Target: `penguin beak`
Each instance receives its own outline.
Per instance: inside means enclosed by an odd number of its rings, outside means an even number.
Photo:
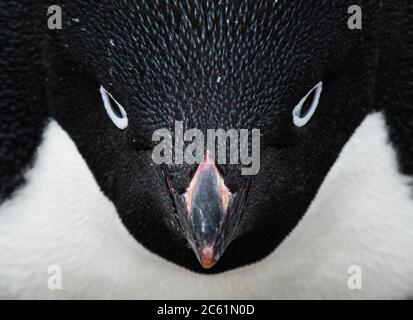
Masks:
[[[241,210],[245,200],[249,183],[244,186],[238,194],[231,193],[225,184],[220,172],[207,153],[193,176],[189,186],[185,193],[181,195],[173,195],[178,214],[178,218],[182,229],[190,245],[194,251],[202,267],[208,269],[214,266],[236,234],[237,229],[240,217]]]

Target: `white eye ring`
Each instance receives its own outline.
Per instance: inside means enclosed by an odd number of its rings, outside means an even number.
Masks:
[[[294,109],[293,112],[293,120],[294,124],[298,127],[302,127],[306,125],[312,117],[314,114],[318,106],[321,94],[323,87],[323,83],[321,80],[315,87],[310,90],[307,94],[298,104]],[[314,90],[316,91],[311,105],[308,111],[303,116],[301,113],[304,104],[307,99],[312,93]]]
[[[124,129],[128,126],[128,121],[127,114],[125,110],[103,86],[100,86],[100,91],[104,105],[106,111],[112,121],[118,128],[123,130]],[[111,100],[115,102],[116,103],[116,107],[120,110],[120,115],[116,114],[119,113],[119,112],[115,112]]]

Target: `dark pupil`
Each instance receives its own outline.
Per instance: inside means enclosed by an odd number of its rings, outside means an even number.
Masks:
[[[111,104],[111,108],[115,115],[119,118],[123,118],[122,112],[121,111],[118,106],[118,105],[113,99],[110,95],[109,98]]]
[[[313,90],[307,98],[303,104],[302,109],[301,107],[301,112],[300,117],[305,117],[310,110],[315,97],[316,90]]]

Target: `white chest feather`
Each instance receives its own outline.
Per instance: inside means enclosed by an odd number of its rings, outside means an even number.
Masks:
[[[34,168],[27,173],[28,184],[17,193],[14,198],[0,206],[0,298],[241,298],[404,298],[413,296],[413,192],[408,178],[398,174],[395,153],[388,141],[383,118],[379,113],[368,116],[349,142],[327,177],[304,218],[286,240],[269,256],[259,263],[218,275],[208,276],[192,273],[148,252],[130,236],[119,220],[114,207],[102,194],[83,160],[68,136],[54,121],[49,125]],[[62,290],[51,290],[48,286],[48,267],[58,265],[62,272]],[[353,265],[360,266],[362,290],[351,290],[348,286],[348,268]]]

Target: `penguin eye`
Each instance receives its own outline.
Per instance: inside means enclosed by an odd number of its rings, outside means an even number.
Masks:
[[[127,114],[125,110],[113,97],[103,86],[100,86],[100,91],[106,112],[114,124],[120,129],[125,129],[128,125],[128,121]]]
[[[318,106],[323,86],[323,82],[319,82],[316,86],[311,89],[304,98],[302,98],[298,105],[294,108],[293,113],[293,120],[294,124],[298,127],[302,127],[307,124],[314,114]]]

